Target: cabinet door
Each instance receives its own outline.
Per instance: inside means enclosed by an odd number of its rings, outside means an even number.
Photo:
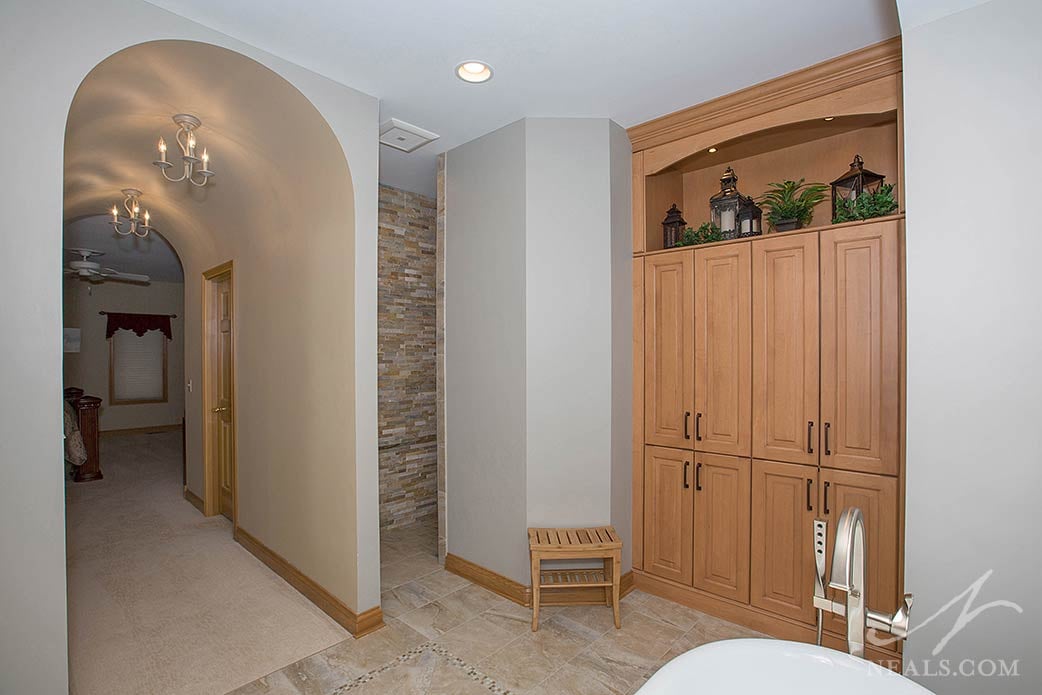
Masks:
[[[753,458],[817,465],[819,376],[818,241],[816,232],[752,241],[753,389]]]
[[[695,435],[694,450],[746,457],[750,456],[752,419],[751,393],[751,246],[748,242],[696,250],[694,256],[695,298]]]
[[[691,476],[692,472],[692,452],[648,446],[645,451],[644,484],[645,503],[644,528],[644,571],[671,580],[690,585],[692,576],[692,534],[693,512]]]
[[[645,258],[645,441],[650,444],[680,448],[692,448],[692,418],[694,395],[694,312],[693,251],[687,250]]]
[[[827,565],[828,577],[832,576],[831,563],[837,525],[842,512],[849,507],[859,507],[864,515],[866,539],[866,606],[879,612],[890,613],[896,610],[899,590],[898,583],[898,479],[886,476],[825,469],[820,469],[822,517],[828,520]],[[842,618],[827,614],[824,625],[826,629],[841,634],[845,634],[845,624]],[[842,593],[829,590],[832,600],[843,600]]]
[[[633,353],[633,409],[632,416],[633,434],[631,446],[632,464],[632,490],[633,520],[632,537],[633,541],[632,556],[632,567],[641,570],[643,559],[643,533],[644,501],[643,492],[644,474],[643,470],[644,458],[644,331],[643,315],[644,309],[643,291],[644,287],[644,263],[642,258],[635,258],[632,263]]]
[[[821,402],[822,440],[821,465],[848,470],[897,475],[899,459],[899,291],[899,222],[890,221],[828,231],[821,233]]]
[[[814,583],[813,523],[818,494],[818,469],[811,466],[754,460],[752,464],[751,604],[768,611],[810,624],[815,623],[815,613],[812,602]]]
[[[695,457],[694,587],[740,602],[748,603],[749,597],[750,459],[720,455],[699,453]]]

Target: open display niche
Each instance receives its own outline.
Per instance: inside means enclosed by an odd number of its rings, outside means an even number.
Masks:
[[[862,154],[867,168],[886,177],[886,182],[894,184],[897,192],[901,190],[898,113],[896,109],[881,113],[823,117],[774,127],[713,144],[714,152],[702,147],[659,172],[645,176],[645,252],[663,249],[662,222],[670,206],[676,202],[689,226],[694,228],[710,220],[709,197],[720,191],[720,178],[729,165],[739,177],[738,190],[757,199],[766,192],[769,183],[793,180],[828,184],[846,173],[856,154]],[[827,194],[825,200],[816,207],[811,225],[817,227],[831,224],[831,197]],[[763,222],[765,235],[771,231],[765,214]]]

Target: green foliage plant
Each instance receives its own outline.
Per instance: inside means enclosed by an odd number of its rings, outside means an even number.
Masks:
[[[893,184],[884,184],[875,193],[864,193],[853,201],[840,200],[836,202],[836,206],[833,223],[839,223],[870,219],[891,214],[899,207],[893,193]]]
[[[786,180],[782,182],[768,184],[768,191],[757,201],[765,209],[768,221],[773,229],[781,222],[796,220],[803,227],[808,226],[812,219],[814,207],[824,200],[829,187],[820,183],[805,183],[802,177],[799,181]]]
[[[723,240],[721,229],[710,222],[705,222],[696,230],[689,227],[682,232],[681,238],[677,245],[678,247],[705,244]]]

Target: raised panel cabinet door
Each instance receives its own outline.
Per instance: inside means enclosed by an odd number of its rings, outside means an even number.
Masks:
[[[867,607],[880,612],[891,614],[897,609],[899,590],[898,582],[899,566],[898,480],[894,477],[826,469],[820,469],[822,518],[828,520],[828,532],[826,562],[828,577],[832,576],[832,555],[835,544],[835,530],[842,512],[849,507],[859,507],[864,515],[866,539],[866,583],[865,594]],[[845,635],[845,621],[828,613],[824,623],[825,629]],[[832,600],[845,600],[841,592],[829,590]]]
[[[687,451],[648,446],[645,451],[644,509],[644,572],[689,585],[692,577],[692,526],[693,522],[692,485],[692,453]]]
[[[632,554],[632,564],[635,569],[641,569],[643,558],[643,489],[644,475],[643,471],[644,455],[644,326],[643,322],[644,302],[643,296],[644,284],[644,262],[642,258],[635,258],[632,263],[633,353],[633,400],[632,423],[633,428],[632,447],[632,532],[633,543]]]
[[[783,616],[811,624],[815,624],[815,612],[812,601],[814,586],[813,524],[818,495],[818,469],[812,466],[752,460],[751,559],[750,602],[755,606]]]
[[[699,451],[748,457],[751,451],[752,410],[751,401],[751,246],[748,242],[694,251],[695,301],[695,383],[694,448]]]
[[[752,241],[752,265],[753,441],[753,458],[814,465],[818,463],[819,337],[818,291],[819,287],[818,238],[816,233],[806,233]]]
[[[649,444],[690,449],[692,445],[692,416],[694,405],[694,267],[693,251],[685,250],[645,258],[644,324],[645,330],[645,442]]]
[[[697,588],[742,603],[749,602],[750,502],[750,459],[704,453],[696,453],[694,480],[694,572],[693,585]]]
[[[888,221],[821,232],[820,240],[821,266],[821,374],[822,466],[863,472],[896,475],[899,469],[900,274],[899,221]]]

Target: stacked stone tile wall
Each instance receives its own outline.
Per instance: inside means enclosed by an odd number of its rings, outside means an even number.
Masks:
[[[378,278],[378,363],[380,528],[403,527],[419,522],[434,523],[437,513],[436,327],[436,202],[431,198],[381,185],[379,195]]]

